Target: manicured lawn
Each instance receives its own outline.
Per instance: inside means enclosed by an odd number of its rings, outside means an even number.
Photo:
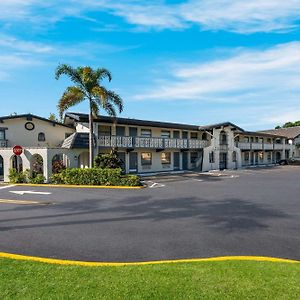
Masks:
[[[0,299],[141,299],[300,299],[300,264],[240,261],[184,263],[140,266],[110,267],[86,267],[53,265],[34,262],[18,261],[7,259],[0,259]]]

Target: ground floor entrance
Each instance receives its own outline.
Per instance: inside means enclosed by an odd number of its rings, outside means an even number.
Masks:
[[[227,169],[227,153],[221,152],[220,154],[219,165],[219,169],[222,170]]]

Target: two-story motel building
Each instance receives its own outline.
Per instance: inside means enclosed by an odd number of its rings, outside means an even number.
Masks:
[[[95,154],[109,152],[112,148],[116,149],[123,162],[123,167],[126,173],[149,173],[192,170],[200,172],[212,170],[235,169],[249,166],[272,165],[283,159],[300,156],[298,147],[300,134],[300,127],[295,129],[292,137],[288,132],[283,133],[275,131],[269,132],[249,132],[229,122],[205,126],[183,124],[101,116],[94,120],[94,135]],[[0,117],[0,178],[8,181],[9,168],[14,167],[32,170],[37,155],[43,162],[43,174],[48,182],[51,176],[53,162],[57,159],[62,159],[67,167],[88,167],[88,114],[66,113],[63,124],[30,114],[4,117]],[[11,150],[14,145],[21,145],[24,150],[20,157],[16,157]]]

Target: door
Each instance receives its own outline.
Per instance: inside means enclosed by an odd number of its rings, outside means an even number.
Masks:
[[[129,155],[129,173],[137,173],[138,169],[138,161],[137,152],[130,152]]]
[[[4,174],[4,172],[3,159],[1,155],[0,156],[0,180]]]
[[[227,169],[227,153],[220,153],[219,168],[221,170]]]
[[[137,135],[137,128],[135,127],[129,127],[129,136],[132,137],[136,137]]]
[[[126,172],[126,156],[125,152],[117,152],[118,157],[122,162],[122,163],[121,167],[124,172]]]
[[[125,127],[123,126],[117,126],[116,129],[116,136],[125,136]]]
[[[182,169],[184,170],[188,170],[188,152],[182,152]]]
[[[174,170],[179,170],[180,168],[180,153],[178,152],[174,152]]]

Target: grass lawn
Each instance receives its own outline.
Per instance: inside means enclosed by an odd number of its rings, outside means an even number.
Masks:
[[[300,299],[300,264],[241,261],[201,262],[137,266],[111,267],[89,267],[53,265],[36,262],[20,261],[8,259],[0,259],[0,299],[130,299],[273,299]]]

